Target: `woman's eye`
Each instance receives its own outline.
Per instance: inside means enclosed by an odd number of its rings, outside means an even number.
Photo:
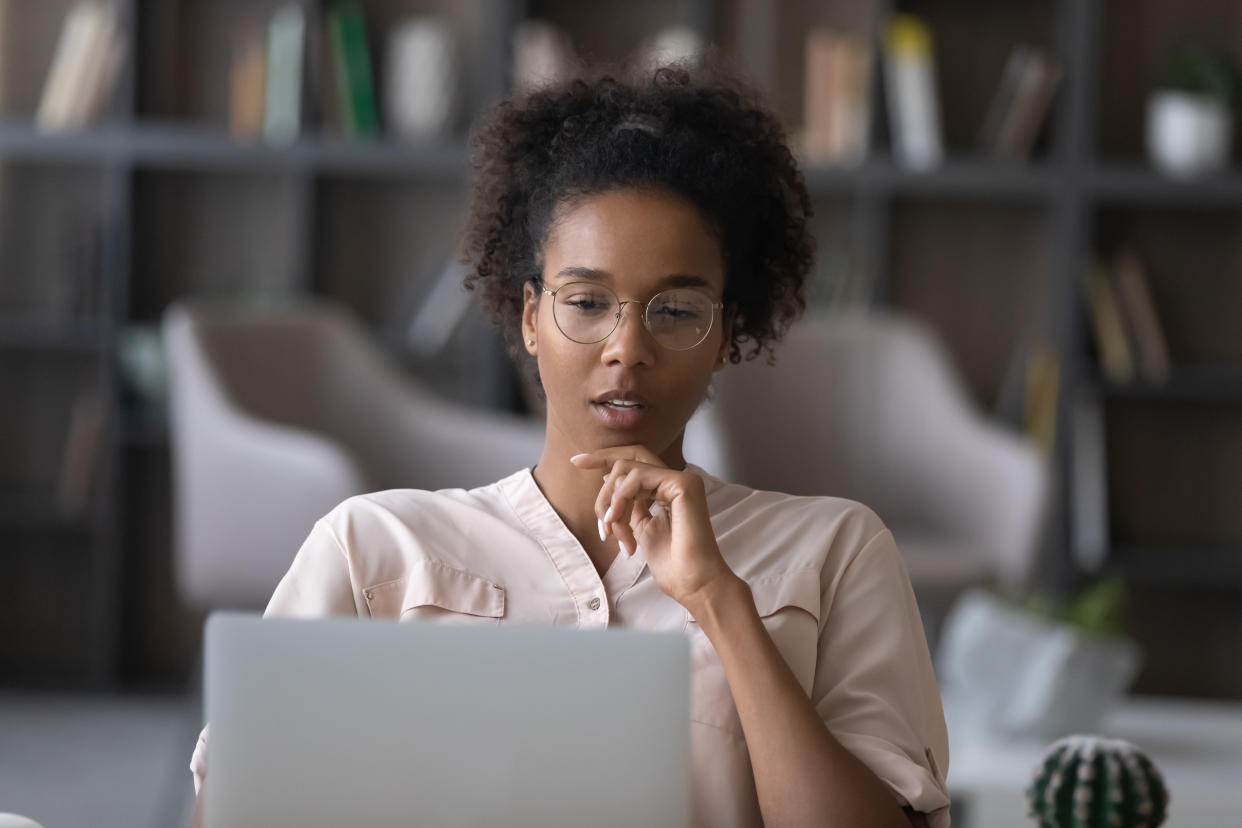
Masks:
[[[582,313],[593,312],[597,312],[605,307],[605,303],[595,299],[586,297],[577,297],[566,300],[565,304]]]
[[[657,308],[656,313],[670,320],[682,320],[694,318],[698,315],[692,310],[670,306],[664,306]]]

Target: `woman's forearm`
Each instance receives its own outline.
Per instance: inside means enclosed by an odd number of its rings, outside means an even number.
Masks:
[[[712,643],[721,661],[740,718],[750,756],[759,803],[766,827],[815,825],[908,828],[910,824],[892,792],[871,770],[840,744],[827,728],[768,634],[756,610],[748,585],[740,577],[696,598],[688,608]]]

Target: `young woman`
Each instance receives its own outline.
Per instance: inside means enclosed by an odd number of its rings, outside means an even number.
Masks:
[[[487,624],[522,622],[682,631],[691,638],[693,685],[691,738],[693,822],[703,826],[948,826],[947,738],[939,694],[909,580],[892,535],[874,513],[858,503],[831,497],[797,497],[723,482],[682,458],[682,433],[718,371],[771,347],[804,308],[804,282],[813,264],[810,199],[779,124],[748,88],[718,72],[665,67],[643,84],[584,78],[499,104],[473,136],[476,174],[464,251],[474,269],[468,280],[546,396],[546,444],[536,466],[474,490],[392,490],[350,498],[316,523],[268,606],[268,615],[382,617]],[[192,761],[197,786],[206,770],[206,730]]]

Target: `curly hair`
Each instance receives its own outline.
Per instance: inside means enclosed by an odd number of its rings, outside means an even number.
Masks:
[[[758,93],[712,61],[696,67],[678,63],[657,68],[646,81],[628,82],[604,72],[537,89],[523,96],[500,101],[471,135],[472,201],[463,237],[461,261],[472,269],[465,279],[467,289],[481,288],[481,306],[504,333],[515,359],[529,358],[520,342],[524,282],[541,284],[542,248],[559,211],[584,197],[626,187],[663,189],[690,201],[702,214],[721,243],[725,271],[724,318],[732,324],[731,363],[754,358],[766,347],[772,361],[772,347],[805,308],[805,284],[815,258],[815,242],[807,226],[814,207],[779,120],[760,103]],[[744,355],[741,347],[750,341],[754,346]]]

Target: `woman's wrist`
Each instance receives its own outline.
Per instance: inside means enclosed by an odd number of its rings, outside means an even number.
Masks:
[[[755,611],[753,597],[746,581],[732,572],[729,572],[703,586],[685,600],[682,604],[710,638],[722,618],[737,617],[739,611]]]

